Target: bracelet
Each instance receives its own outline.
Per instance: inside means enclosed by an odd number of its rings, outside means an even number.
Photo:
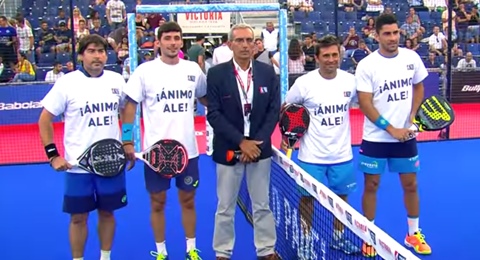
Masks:
[[[50,161],[54,158],[60,156],[60,155],[56,146],[54,143],[52,143],[47,145],[44,147],[47,156]]]
[[[128,145],[132,145],[133,147],[134,143],[130,141],[125,141],[124,143],[123,141],[123,146]]]
[[[374,123],[377,127],[381,129],[386,130],[387,128],[390,124],[384,117],[380,115]]]
[[[122,126],[122,141],[125,142],[132,142],[133,140],[133,124],[131,123],[123,123]]]

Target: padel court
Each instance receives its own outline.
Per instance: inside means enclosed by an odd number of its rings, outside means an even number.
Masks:
[[[28,164],[34,162],[45,162],[45,157],[39,139],[36,125],[0,127],[0,146],[3,152],[0,158],[0,188],[0,260],[38,259],[43,260],[71,260],[68,238],[68,215],[62,213],[63,175],[54,171],[46,164]],[[480,227],[477,222],[480,217],[477,186],[480,181],[477,168],[479,140],[457,140],[436,142],[438,133],[428,133],[419,135],[419,140],[433,140],[419,144],[422,169],[418,178],[421,200],[420,225],[433,251],[431,256],[420,256],[421,259],[449,260],[453,259],[472,260],[477,259],[476,249]],[[154,259],[149,253],[155,246],[149,220],[149,199],[144,187],[143,166],[139,163],[127,174],[129,206],[117,212],[117,231],[112,254],[112,260],[143,260]],[[197,195],[197,245],[204,260],[215,259],[212,242],[216,204],[216,186],[215,165],[207,154],[200,157],[201,180]],[[407,227],[406,218],[398,174],[386,173],[382,178],[378,199],[376,225],[403,245],[403,241]],[[170,259],[175,260],[185,259],[185,238],[181,226],[181,216],[176,194],[176,188],[172,188],[168,193],[167,214],[167,247]],[[479,136],[480,122],[476,121],[480,105],[453,105],[458,117],[450,132],[451,138],[468,138]],[[237,208],[235,223],[236,231],[236,243],[233,259],[242,260],[256,259],[253,241],[253,230],[241,210]],[[92,213],[89,223],[89,237],[86,248],[85,260],[99,259],[99,247],[96,232],[96,213]],[[352,110],[352,138],[357,145],[361,138],[362,117],[359,111]],[[361,173],[357,171],[358,191],[351,196],[350,203],[359,213],[363,178]],[[197,123],[197,132],[200,149],[205,152],[204,122],[200,119]],[[278,239],[283,241],[280,246],[288,246],[287,230],[277,228]],[[290,178],[284,171],[272,170],[272,178]],[[55,139],[59,145],[62,139],[61,124],[57,124]],[[333,259],[319,255],[315,259],[339,260],[344,259],[368,259],[361,257],[348,257]],[[272,138],[279,144],[278,130]],[[358,154],[358,149],[354,147],[354,155]],[[323,218],[317,214],[316,219]]]

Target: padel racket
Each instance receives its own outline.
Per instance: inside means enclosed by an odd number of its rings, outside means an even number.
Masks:
[[[420,106],[414,119],[414,127],[416,132],[431,131],[436,131],[444,129],[451,125],[455,119],[455,114],[453,109],[449,103],[446,99],[440,96],[434,95],[424,100]]]
[[[179,142],[175,140],[169,139],[164,139],[157,142],[147,149],[140,153],[135,153],[135,156],[139,159],[145,162],[151,169],[164,177],[169,178],[175,177],[183,172],[186,168],[188,164],[188,154],[186,148]]]
[[[72,166],[75,166],[91,173],[106,177],[113,177],[124,171],[127,162],[122,143],[115,139],[104,139],[96,142],[86,149],[83,154],[78,157],[77,160],[69,162]]]
[[[287,157],[291,158],[292,149],[300,138],[303,137],[309,126],[310,120],[310,116],[308,111],[303,105],[297,104],[288,104],[282,111],[279,122],[279,126],[282,137],[288,144]]]

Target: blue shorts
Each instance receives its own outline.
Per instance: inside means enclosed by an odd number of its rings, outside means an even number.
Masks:
[[[87,213],[97,209],[105,211],[112,212],[118,209],[125,207],[127,204],[126,185],[125,172],[122,173],[114,177],[104,177],[93,174],[87,174],[71,173],[67,172],[65,175],[65,186],[63,206],[63,211],[70,214],[78,214]]]
[[[341,163],[333,164],[315,164],[299,161],[298,165],[315,179],[321,183],[325,185],[337,195],[347,195],[355,191],[357,186],[355,174],[355,169],[353,161],[349,161]],[[308,193],[302,188],[302,195],[308,195]]]
[[[175,179],[177,188],[186,191],[190,191],[194,190],[198,187],[199,181],[199,171],[198,162],[199,158],[198,157],[190,159],[187,166],[183,173],[174,178]],[[145,164],[144,172],[146,188],[149,193],[156,193],[168,190],[171,184],[171,179],[163,177],[154,171],[149,167]]]
[[[387,162],[390,172],[407,173],[417,173],[420,169],[420,164],[417,147],[417,143],[416,138],[405,142],[388,143],[380,142],[372,142],[363,140],[360,149],[359,167],[362,172],[369,174],[382,174],[386,167]]]

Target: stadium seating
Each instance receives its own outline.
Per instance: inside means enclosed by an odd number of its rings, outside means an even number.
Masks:
[[[334,1],[328,0],[314,0],[314,11],[307,15],[303,12],[297,11],[293,13],[293,22],[301,27],[302,34],[316,32],[318,36],[327,33],[335,33],[336,26],[338,25],[338,36],[343,38],[351,26],[355,27],[357,31],[361,31],[366,22],[363,18],[365,15],[374,16],[378,14],[374,13],[366,13],[365,11],[355,12],[346,12],[335,5]],[[69,0],[23,0],[23,11],[25,16],[35,29],[39,27],[40,21],[44,20],[48,22],[50,26],[54,25],[59,8],[65,10],[68,16],[70,8]],[[418,14],[426,31],[425,37],[431,35],[433,26],[441,24],[441,12],[416,11]],[[410,7],[407,0],[383,0],[383,6],[392,8],[400,22],[400,26],[404,22]],[[43,69],[51,65],[53,60],[58,60],[63,63],[67,62],[72,59],[66,54],[57,55],[48,53],[41,55],[38,60],[39,74],[42,74]],[[73,0],[73,5],[78,7],[85,19],[90,12],[93,2],[92,0]],[[477,60],[480,53],[480,44],[464,44],[459,47],[465,51],[471,51]],[[103,24],[106,24],[105,15],[105,5],[100,6],[94,6],[94,10],[98,11],[103,20]],[[420,48],[416,51],[423,57],[428,56],[428,46],[422,42]],[[135,9],[136,0],[123,0],[129,12],[134,11]],[[170,0],[143,0],[142,4],[169,4]],[[115,54],[112,50],[109,54],[108,64],[112,65],[116,65],[116,59]],[[348,70],[352,65],[350,59],[344,59],[342,65],[342,69]],[[371,51],[379,47],[375,44],[368,44]],[[151,37],[145,37],[142,41],[152,41]],[[338,10],[336,19],[334,10]],[[438,57],[439,61],[442,62],[443,57]],[[466,9],[471,9],[468,5]]]

